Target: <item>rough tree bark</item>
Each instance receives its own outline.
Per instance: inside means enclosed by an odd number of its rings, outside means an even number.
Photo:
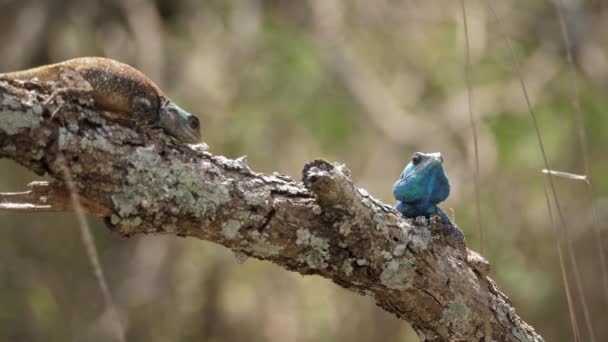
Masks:
[[[50,105],[43,104],[59,85],[0,80],[0,158],[10,158],[40,175],[47,173],[56,181],[48,187],[52,196],[39,197],[30,193],[29,202],[48,201],[50,207],[65,209],[70,205],[61,202],[61,187],[63,166],[68,168],[89,213],[104,216],[115,233],[125,236],[137,234],[169,234],[199,238],[223,245],[241,256],[269,260],[282,267],[303,274],[318,274],[349,290],[373,298],[379,306],[410,323],[423,341],[468,341],[489,338],[498,341],[542,341],[541,337],[517,315],[508,298],[502,294],[492,280],[475,272],[465,261],[460,253],[444,242],[439,224],[410,221],[354,185],[345,166],[318,160],[307,162],[302,172],[302,183],[277,173],[262,174],[252,171],[243,159],[233,160],[208,153],[201,145],[189,146],[176,142],[158,129],[150,127],[132,127],[109,120],[108,115],[98,111],[87,98],[53,98]],[[49,115],[59,107],[52,120]],[[22,200],[28,196],[16,195]]]

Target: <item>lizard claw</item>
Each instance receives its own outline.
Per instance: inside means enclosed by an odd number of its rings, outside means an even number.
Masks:
[[[90,89],[86,87],[67,87],[58,89],[52,92],[50,96],[43,102],[43,105],[46,109],[52,102],[57,102],[58,104],[55,110],[51,114],[50,118],[52,120],[59,117],[57,114],[63,109],[65,105],[65,101],[63,100],[63,96],[81,96],[86,95],[91,93]],[[59,121],[64,125],[63,119]],[[60,99],[62,101],[55,101]]]
[[[57,115],[62,108],[63,107],[63,103],[61,104],[59,104],[55,110],[51,113],[50,118],[52,120],[56,119],[54,118],[59,118],[59,116]],[[63,120],[59,120],[62,122],[63,124]]]

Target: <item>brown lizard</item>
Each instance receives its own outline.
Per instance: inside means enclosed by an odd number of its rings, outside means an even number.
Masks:
[[[129,121],[144,122],[157,125],[164,129],[167,133],[181,141],[188,143],[196,143],[200,141],[199,121],[197,117],[180,108],[172,101],[146,76],[141,72],[126,64],[110,59],[98,57],[82,57],[26,70],[0,74],[0,79],[31,80],[35,78],[44,82],[70,79],[84,85],[76,89],[64,89],[68,91],[73,90],[84,91],[90,94],[100,109],[112,112]]]

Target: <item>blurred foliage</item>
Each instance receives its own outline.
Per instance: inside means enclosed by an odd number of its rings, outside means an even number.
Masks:
[[[468,118],[463,21],[458,2],[408,0],[300,1],[252,0],[233,1],[164,0],[148,1],[4,0],[0,2],[0,70],[15,70],[86,55],[103,55],[129,63],[145,72],[182,106],[199,115],[203,123],[203,134],[213,153],[236,157],[246,154],[254,170],[282,172],[297,179],[304,161],[320,157],[347,163],[357,184],[386,202],[392,203],[391,185],[414,150],[443,152],[454,191],[443,207],[452,209],[473,250],[480,247],[475,210],[473,137]],[[596,197],[604,239],[598,241],[592,226],[590,196],[584,184],[561,179],[556,180],[598,340],[608,340],[607,306],[601,285],[597,242],[607,247],[605,219],[608,205],[607,117],[608,51],[608,6],[601,0],[562,1],[574,60],[575,75],[569,67],[555,7],[551,1],[494,1],[501,23],[495,21],[483,1],[466,1],[471,48],[474,115],[478,118],[482,222],[486,233],[485,254],[493,265],[492,276],[513,302],[519,314],[551,342],[573,340],[556,251],[556,236],[549,220],[543,193],[542,162],[534,130],[501,31],[507,32],[514,44],[537,113],[548,155],[555,169],[584,174],[571,85],[574,77],[578,79]],[[371,299],[354,295],[318,277],[303,277],[254,259],[239,265],[226,249],[199,240],[161,237],[116,238],[98,220],[91,220],[102,260],[112,290],[128,324],[128,341],[416,341],[417,337],[407,324],[376,308]],[[72,215],[24,215],[2,212],[0,216],[0,340],[20,341],[111,340],[111,324],[86,256]],[[19,191],[37,177],[8,160],[1,160],[1,191]],[[581,307],[577,300],[577,317],[586,340]]]

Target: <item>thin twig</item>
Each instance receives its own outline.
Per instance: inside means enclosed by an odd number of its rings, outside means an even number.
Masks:
[[[466,7],[464,0],[460,1],[464,26],[465,46],[466,50],[465,55],[466,60],[465,65],[465,77],[467,90],[467,94],[469,117],[471,128],[473,135],[475,160],[474,183],[476,210],[477,218],[476,223],[479,236],[480,250],[481,254],[485,255],[485,238],[484,229],[482,224],[482,220],[480,202],[480,176],[479,157],[478,140],[476,122],[473,112],[473,99],[471,79],[470,73],[471,73],[470,47]]]
[[[479,246],[481,254],[485,255],[485,237],[482,222],[480,199],[480,183],[478,138],[477,133],[476,121],[473,112],[473,95],[471,77],[471,66],[469,34],[466,7],[465,1],[461,0],[460,3],[464,29],[465,47],[465,62],[464,71],[467,90],[467,95],[469,119],[473,136],[475,160],[474,181],[474,186],[476,210],[476,222],[479,238]],[[484,341],[491,341],[491,327],[487,318],[484,322]]]
[[[567,271],[565,267],[565,261],[564,263],[563,253],[559,239],[556,239],[556,243],[562,279],[564,286],[564,292],[565,292],[570,320],[572,327],[573,333],[573,337],[575,342],[580,342],[580,334],[578,328],[578,324],[576,318],[574,306],[571,293],[571,288],[568,281],[567,276]],[[557,227],[554,221],[553,214],[549,197],[547,190],[547,185],[546,176],[543,179],[543,188],[549,217],[555,234],[559,237],[559,232],[557,231]]]
[[[571,48],[571,42],[568,35],[564,15],[562,11],[563,5],[562,0],[555,0],[554,4],[558,15],[562,35],[566,51],[566,56],[569,67],[572,74],[571,90],[573,94],[572,99],[572,104],[575,110],[575,119],[577,127],[580,148],[583,161],[584,173],[587,177],[587,189],[590,197],[592,216],[592,228],[595,234],[595,238],[597,245],[600,262],[602,281],[606,305],[608,305],[608,264],[606,260],[606,254],[603,244],[603,238],[600,229],[598,210],[596,196],[593,188],[589,154],[588,143],[581,104],[580,97],[580,90],[578,84],[578,77],[574,63]]]
[[[39,181],[35,181],[27,185],[31,190],[22,192],[0,192],[0,210],[8,211],[31,212],[65,212],[74,211],[69,191],[63,185],[56,182]],[[108,217],[112,214],[111,210],[96,202],[78,195],[80,205],[88,215],[99,217]]]
[[[571,248],[571,244],[568,237],[566,221],[563,213],[561,207],[552,175],[548,173],[548,179],[549,185],[559,220],[562,233],[566,241],[566,251],[572,265],[575,281],[576,288],[582,304],[585,321],[591,342],[595,341],[593,329],[587,303],[582,285],[581,277],[579,272],[575,255]],[[533,123],[545,168],[551,170],[550,164],[546,153],[538,121],[529,96],[528,91],[523,78],[521,64],[515,53],[511,39],[501,28],[500,32],[510,52],[511,57],[513,61],[514,71],[518,77],[528,110]],[[500,28],[502,26],[502,22],[493,7],[491,0],[486,0],[490,11],[495,20]]]
[[[78,221],[82,239],[85,249],[95,276],[105,301],[107,309],[116,325],[116,337],[121,342],[126,342],[125,330],[121,323],[116,306],[111,293],[99,259],[99,255],[95,245],[94,238],[91,232],[91,229],[86,218],[84,210],[80,202],[76,187],[73,180],[62,153],[58,151],[58,159],[63,166],[62,169],[63,176],[70,194],[72,205]]]
[[[542,169],[542,173],[546,174],[550,174],[557,177],[573,180],[579,180],[589,184],[589,180],[587,176],[588,175],[582,175],[566,172],[561,171],[553,170]]]

